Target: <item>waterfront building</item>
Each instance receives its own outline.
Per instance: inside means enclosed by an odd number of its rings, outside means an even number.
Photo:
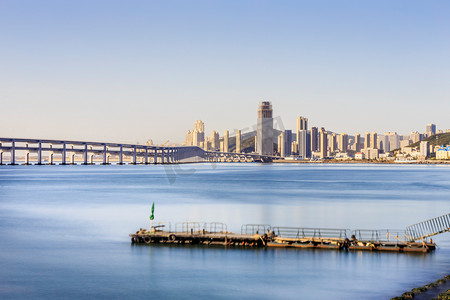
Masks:
[[[226,129],[224,133],[223,144],[223,152],[229,152],[229,131],[227,130]]]
[[[311,127],[310,133],[311,139],[311,152],[316,151],[319,149],[319,139],[318,128],[316,127]]]
[[[450,159],[450,146],[446,146],[448,147],[442,147],[436,150],[436,159],[442,160],[446,160]]]
[[[271,102],[264,101],[259,104],[258,110],[257,125],[256,146],[256,150],[258,154],[265,155],[273,155],[273,115],[272,117],[273,112]]]
[[[236,145],[235,152],[237,153],[241,153],[242,149],[241,148],[241,130],[236,130]]]
[[[379,150],[375,148],[367,148],[362,150],[363,153],[365,158],[368,159],[378,159],[379,157]]]
[[[311,156],[310,133],[306,130],[301,130],[297,132],[298,150],[298,156],[304,159],[312,157]]]
[[[429,137],[436,134],[436,125],[434,124],[427,124],[426,127],[426,133],[428,137]]]
[[[370,133],[368,132],[366,132],[364,138],[364,149],[366,149],[371,148],[370,141]]]
[[[427,141],[421,141],[420,144],[420,156],[426,158],[429,154],[429,142]]]
[[[320,131],[320,148],[319,153],[320,151],[320,158],[326,158],[328,155],[327,150],[328,152],[328,142],[327,144],[328,135],[324,128],[322,127]]]
[[[361,150],[361,137],[359,133],[356,133],[355,136],[355,140],[354,142],[355,146],[355,150],[356,152],[360,152]]]
[[[211,145],[211,149],[215,151],[217,151],[220,147],[220,139],[219,134],[218,132],[213,130],[210,136],[209,141]]]
[[[356,160],[360,160],[365,159],[365,157],[364,153],[360,152],[356,152],[358,153],[355,153],[355,158]]]

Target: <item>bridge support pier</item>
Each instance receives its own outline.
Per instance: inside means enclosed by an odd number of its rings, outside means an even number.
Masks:
[[[123,163],[123,146],[121,143],[120,147],[119,160],[119,164],[122,165]]]
[[[86,142],[84,149],[83,160],[83,164],[86,165],[88,164],[88,146]]]
[[[16,164],[15,161],[15,140],[13,139],[11,143],[11,148],[10,155],[11,153],[10,161],[10,165],[14,165]]]
[[[61,164],[64,165],[66,164],[66,142],[63,142],[62,158]]]
[[[106,165],[107,163],[107,147],[105,143],[103,153],[103,165]]]
[[[136,165],[137,161],[137,148],[135,145],[133,148],[134,152],[133,150],[133,165]]]
[[[39,142],[38,155],[37,160],[37,164],[40,165],[42,164],[42,143],[40,140]]]
[[[154,148],[153,152],[154,150],[154,158],[153,163],[156,164],[157,164],[157,148]]]
[[[148,147],[145,147],[145,161],[144,162],[146,166],[148,163],[148,157],[149,159],[148,151]]]

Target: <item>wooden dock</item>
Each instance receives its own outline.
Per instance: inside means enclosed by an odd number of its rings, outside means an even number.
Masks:
[[[133,244],[167,244],[190,245],[202,245],[206,246],[215,245],[230,247],[254,247],[263,248],[267,247],[282,248],[317,249],[328,249],[350,251],[358,250],[371,251],[410,252],[426,253],[435,250],[437,246],[431,241],[425,240],[417,241],[408,239],[404,231],[394,230],[357,230],[351,231],[347,229],[319,228],[276,227],[260,224],[246,224],[241,227],[241,233],[233,233],[228,231],[226,225],[222,223],[207,223],[203,224],[186,222],[177,224],[173,231],[170,224],[161,224],[151,227],[151,230],[141,229],[135,233],[130,235]]]

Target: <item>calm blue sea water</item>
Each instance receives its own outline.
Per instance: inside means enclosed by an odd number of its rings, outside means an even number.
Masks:
[[[278,249],[237,249],[165,246],[132,246],[128,234],[147,226],[151,203],[155,202],[155,221],[183,222],[190,221],[228,223],[228,230],[239,232],[242,224],[259,223],[283,226],[395,229],[448,213],[450,209],[450,166],[326,165],[192,164],[177,166],[0,166],[0,299],[61,298],[71,299],[88,298],[223,299],[238,298],[261,299],[388,299],[410,289],[433,281],[450,273],[450,233],[435,237],[439,247],[434,254],[410,254]]]

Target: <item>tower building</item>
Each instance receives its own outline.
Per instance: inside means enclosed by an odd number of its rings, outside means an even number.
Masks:
[[[273,155],[273,115],[272,117],[273,112],[271,102],[264,101],[259,104],[258,111],[257,123],[256,148],[258,153],[262,155]]]

